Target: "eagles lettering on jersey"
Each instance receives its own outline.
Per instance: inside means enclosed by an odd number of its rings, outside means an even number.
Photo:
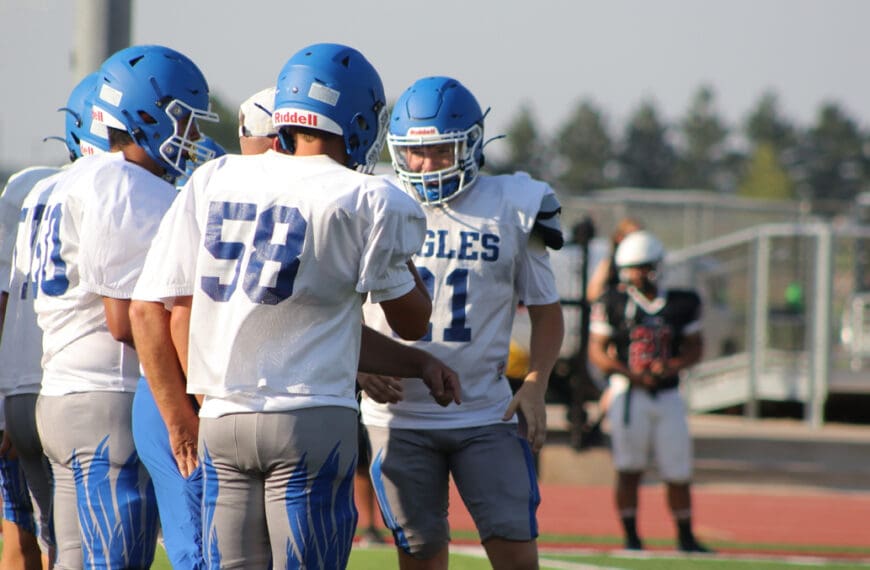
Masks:
[[[543,208],[548,208],[550,225],[558,234],[558,204],[550,187],[523,174],[497,176],[480,176],[472,188],[441,206],[423,208],[428,217],[425,242],[413,259],[417,269],[432,298],[433,308],[428,332],[421,340],[410,344],[427,351],[446,362],[459,373],[463,383],[462,407],[449,406],[444,409],[433,402],[422,382],[405,382],[403,402],[383,406],[367,399],[362,404],[366,424],[383,426],[431,429],[446,429],[499,423],[512,394],[504,375],[515,308],[520,298],[529,306],[555,303],[559,298],[547,251],[536,229]],[[380,307],[367,303],[364,308],[366,323],[385,334],[391,332]]]
[[[701,312],[701,301],[696,292],[685,290],[669,290],[660,298],[646,304],[646,309],[627,292],[612,289],[607,291],[593,307],[591,319],[593,331],[609,331],[617,352],[617,358],[635,372],[647,369],[653,360],[678,356],[680,344],[685,336],[698,331]],[[679,379],[677,375],[662,380],[662,386],[676,385]]]
[[[426,230],[426,239],[417,257],[424,258],[433,257],[447,259],[454,259],[472,261],[479,260],[489,262],[497,261],[499,256],[499,247],[500,237],[494,233],[483,233],[476,231],[461,231],[457,233],[447,229],[440,229],[436,231]]]

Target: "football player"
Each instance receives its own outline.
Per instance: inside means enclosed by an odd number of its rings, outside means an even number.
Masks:
[[[128,313],[129,300],[141,270],[145,254],[161,219],[177,194],[173,181],[184,173],[188,159],[206,160],[213,152],[197,144],[199,120],[218,120],[208,109],[208,84],[199,69],[187,57],[168,47],[147,45],[123,49],[106,60],[99,69],[92,112],[94,119],[106,128],[112,152],[76,161],[62,176],[47,199],[36,241],[44,252],[34,273],[35,306],[44,335],[43,378],[36,409],[37,428],[55,478],[54,517],[58,551],[56,568],[147,568],[152,563],[157,533],[157,514],[150,478],[138,458],[131,433],[132,400],[139,375],[138,361],[132,342]]]
[[[33,240],[37,234],[46,200],[64,170],[60,168],[32,167],[11,176],[0,200],[0,286],[3,290],[0,297],[9,301],[0,313],[4,333],[0,345],[0,389],[4,395],[6,422],[0,472],[2,478],[4,514],[3,528],[4,544],[1,567],[40,568],[53,558],[54,534],[51,522],[52,476],[36,429],[35,407],[41,379],[42,336],[33,307],[32,274],[32,255],[35,251]],[[71,92],[65,107],[59,109],[66,113],[64,141],[71,161],[109,150],[105,129],[92,125],[91,106],[97,73],[85,77]],[[15,562],[11,558],[17,551],[21,547],[22,560]],[[40,561],[40,547],[45,561]]]
[[[163,536],[163,544],[173,568],[197,570],[205,567],[202,549],[202,470],[199,466],[183,476],[176,463],[168,431],[145,376],[139,379],[133,403],[132,426],[137,452],[153,480]],[[146,333],[149,338],[156,338],[171,325],[171,313],[160,303],[156,303],[154,317],[159,329]],[[151,301],[146,292],[146,279],[140,279],[133,293],[131,308],[131,319],[141,310],[140,301]],[[165,260],[157,256],[147,256],[143,271],[144,275],[157,274]],[[161,358],[162,363],[182,368],[182,361],[169,342],[167,351]],[[199,400],[185,394],[183,386],[179,386],[178,398],[182,404],[189,405],[192,411],[199,410]],[[264,129],[262,122],[247,126],[244,121],[252,121],[261,117],[253,115],[246,117],[240,112],[240,131],[250,132],[251,128]],[[273,106],[274,88],[259,93],[261,105]],[[204,136],[200,144],[215,145],[215,158],[226,154],[220,146]],[[185,182],[200,164],[190,159],[184,178]],[[148,344],[140,342],[140,358],[145,368],[149,363],[148,356],[141,353],[147,350]],[[253,150],[261,151],[256,146],[242,145],[242,154],[253,154]],[[271,110],[266,117],[271,126]],[[176,313],[184,309],[180,304],[176,309]],[[154,242],[161,239],[159,230]],[[262,136],[271,143],[267,135]]]
[[[297,567],[343,568],[347,565],[356,519],[351,488],[357,453],[357,407],[354,390],[356,370],[412,376],[422,372],[435,396],[459,401],[456,374],[421,351],[390,352],[391,340],[361,326],[362,295],[371,294],[399,335],[411,337],[424,335],[432,304],[409,258],[422,243],[426,225],[418,205],[382,178],[367,176],[379,156],[386,119],[384,89],[375,68],[357,50],[337,44],[314,44],[292,56],[278,76],[273,115],[278,132],[271,151],[259,155],[225,156],[197,168],[170,211],[148,255],[165,261],[138,286],[132,321],[145,372],[167,427],[180,472],[187,476],[201,461],[204,481],[203,546],[208,567],[227,565],[255,569]],[[187,392],[205,395],[199,413],[177,393],[184,385],[186,372]],[[173,308],[167,323],[164,306]]]
[[[463,406],[442,408],[431,403],[421,383],[405,383],[401,401],[381,404],[368,397],[362,401],[363,419],[373,444],[371,474],[381,508],[398,547],[401,568],[446,568],[448,559],[448,482],[452,476],[477,526],[491,564],[496,568],[537,568],[536,513],[539,497],[532,452],[541,449],[546,433],[544,394],[563,336],[562,311],[546,248],[561,248],[563,240],[559,224],[560,207],[550,186],[523,173],[486,177],[479,172],[484,163],[484,114],[472,93],[457,80],[447,77],[429,77],[416,81],[397,100],[390,121],[388,143],[395,173],[408,194],[423,204],[427,223],[426,237],[413,259],[433,299],[432,316],[425,337],[414,343],[455,368],[463,382]],[[513,316],[519,300],[527,305],[531,320],[531,351],[529,369],[514,397],[505,374]],[[390,327],[380,313],[366,306],[366,323],[386,333]],[[517,412],[527,423],[519,430]]]
[[[692,452],[684,402],[678,389],[680,372],[698,362],[702,354],[702,339],[700,331],[701,303],[697,293],[689,290],[667,290],[659,285],[660,267],[666,253],[661,242],[649,231],[639,230],[626,235],[617,247],[614,260],[624,287],[607,289],[591,309],[589,356],[593,364],[610,377],[611,401],[607,411],[611,434],[614,464],[618,473],[615,494],[616,505],[624,528],[626,549],[639,550],[644,548],[636,527],[639,484],[650,457],[654,456],[659,472],[666,483],[668,502],[678,530],[678,549],[688,552],[709,552],[696,539],[692,530],[690,484],[692,473]],[[612,344],[615,348],[615,355],[607,347]]]
[[[274,106],[275,94],[275,87],[268,87],[256,93],[241,103],[239,110],[239,143],[242,154],[260,154],[272,148],[274,140],[277,136],[277,132],[274,126],[272,118],[272,110]]]

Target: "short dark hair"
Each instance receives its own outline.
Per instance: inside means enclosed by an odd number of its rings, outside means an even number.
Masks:
[[[107,127],[109,144],[111,149],[119,148],[123,148],[131,144],[136,144],[132,137],[127,131],[111,127]]]

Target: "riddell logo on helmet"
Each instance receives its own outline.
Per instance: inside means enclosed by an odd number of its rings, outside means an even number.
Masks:
[[[92,156],[101,152],[93,145],[88,143],[84,141],[80,141],[80,151],[82,156]]]
[[[318,127],[318,115],[311,113],[299,113],[297,110],[292,112],[288,111],[284,112],[276,111],[273,116],[273,122],[277,125],[295,125],[315,127]]]
[[[93,120],[97,121],[101,123],[105,122],[104,119],[103,111],[99,109],[93,108],[92,107],[91,114],[92,120]]]
[[[407,135],[421,136],[440,134],[437,128],[433,126],[430,127],[417,127],[409,129]]]

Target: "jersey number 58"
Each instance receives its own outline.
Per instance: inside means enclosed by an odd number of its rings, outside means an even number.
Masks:
[[[275,305],[292,295],[307,227],[307,223],[297,208],[277,205],[267,208],[258,214],[256,204],[232,202],[210,202],[204,242],[205,249],[217,260],[234,260],[232,279],[224,285],[219,276],[202,276],[201,288],[212,299],[219,302],[227,302],[236,290],[248,247],[245,242],[224,241],[221,236],[225,221],[231,221],[255,223],[249,255],[244,269],[243,290],[253,303]],[[275,236],[276,228],[280,228],[283,235]],[[263,284],[264,273],[268,284]],[[266,262],[276,262],[277,266]]]

